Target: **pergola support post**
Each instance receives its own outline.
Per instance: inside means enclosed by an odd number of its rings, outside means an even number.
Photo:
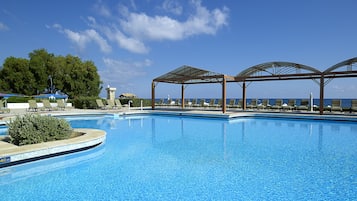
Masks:
[[[225,113],[226,111],[226,78],[227,77],[223,76],[222,85],[222,113]]]
[[[183,83],[181,86],[181,108],[184,109],[185,103],[184,95],[184,91],[185,87]]]
[[[242,97],[243,101],[242,102],[242,106],[243,110],[246,110],[246,84],[244,80],[243,84],[242,88],[243,88],[242,92],[243,91]]]
[[[319,114],[322,115],[324,111],[324,84],[325,86],[324,80],[324,76],[322,73],[320,80],[320,95],[319,99],[320,97],[319,106]]]
[[[152,102],[151,104],[152,106],[153,111],[155,108],[155,82],[152,82],[151,92]]]

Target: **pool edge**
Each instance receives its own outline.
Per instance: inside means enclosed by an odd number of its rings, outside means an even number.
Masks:
[[[106,137],[106,132],[102,130],[96,129],[73,129],[76,131],[85,133],[84,135],[70,139],[54,141],[36,144],[20,146],[12,145],[7,143],[9,146],[1,146],[0,151],[0,168],[6,167],[19,164],[42,159],[75,152],[89,149],[105,143]],[[5,141],[1,143],[6,143]]]

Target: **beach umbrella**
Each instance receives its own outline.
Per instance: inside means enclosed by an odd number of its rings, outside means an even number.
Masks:
[[[68,95],[64,94],[52,93],[48,93],[50,94],[42,94],[34,96],[35,98],[50,99],[67,99],[68,97]]]
[[[7,107],[7,99],[10,97],[21,97],[25,96],[21,94],[5,93],[1,93],[0,91],[0,97],[3,97],[5,100],[5,107]]]
[[[6,99],[10,97],[22,97],[25,95],[20,94],[6,93],[1,93],[0,91],[0,97],[2,97]]]

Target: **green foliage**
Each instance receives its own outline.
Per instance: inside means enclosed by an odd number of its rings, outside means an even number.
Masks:
[[[7,99],[7,103],[27,103],[29,99],[32,99],[32,97],[19,97],[13,96],[15,97],[10,97]]]
[[[19,116],[13,120],[8,123],[8,132],[12,144],[19,145],[34,144],[44,142],[57,140],[68,139],[72,132],[72,129],[70,125],[66,120],[57,118],[50,116],[43,116],[32,114],[26,114],[23,116]]]
[[[134,107],[140,107],[141,105],[141,101],[143,101],[143,107],[151,106],[151,99],[146,99],[135,98],[131,99],[120,99],[121,103],[124,104],[129,104],[127,103],[131,100],[132,101],[131,106]]]
[[[5,92],[18,93],[26,95],[33,95],[38,94],[49,88],[50,84],[49,76],[51,76],[53,83],[52,83],[56,89],[68,94],[70,98],[73,98],[83,96],[98,96],[102,88],[101,85],[102,83],[95,64],[91,61],[83,61],[78,57],[69,55],[65,56],[56,56],[53,54],[49,53],[44,49],[38,49],[40,50],[35,50],[29,54],[29,60],[21,58],[10,57],[6,59],[0,72],[0,91]]]
[[[2,70],[1,68],[0,79],[0,86],[2,90],[3,91],[15,93],[32,94],[33,90],[32,86],[35,81],[35,79],[29,68],[29,64],[28,60],[21,58],[10,57],[5,60]]]
[[[77,97],[72,100],[72,103],[75,108],[82,109],[95,109],[97,108],[96,99],[98,99],[98,97],[84,97],[80,96],[82,97]]]

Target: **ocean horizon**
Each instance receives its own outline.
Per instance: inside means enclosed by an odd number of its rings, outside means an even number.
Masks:
[[[269,104],[272,105],[276,104],[275,103],[275,100],[280,99],[282,99],[284,104],[285,103],[287,104],[289,99],[295,99],[296,101],[296,105],[300,105],[302,99],[309,100],[310,103],[310,99],[308,98],[247,98],[247,104],[249,104],[250,103],[252,99],[257,99],[258,103],[257,101],[258,104],[262,102],[262,100],[267,99],[269,100]],[[341,107],[344,108],[351,108],[351,102],[352,100],[356,100],[357,98],[353,99],[347,98],[325,98],[324,101],[324,107],[326,107],[331,106],[332,100],[336,100],[337,99],[341,100]],[[191,100],[196,99],[199,101],[203,99],[207,102],[209,103],[211,99],[215,99],[217,103],[217,101],[221,98],[185,98],[185,100]],[[319,106],[320,102],[320,99],[318,98],[314,98],[313,101],[313,105],[318,106]],[[168,98],[158,98],[157,97],[156,102],[160,100],[164,100],[164,103],[168,103]],[[241,98],[227,98],[227,105],[231,99],[234,99],[239,100],[243,98]],[[182,98],[170,98],[170,100],[175,100],[179,99],[180,100]]]

